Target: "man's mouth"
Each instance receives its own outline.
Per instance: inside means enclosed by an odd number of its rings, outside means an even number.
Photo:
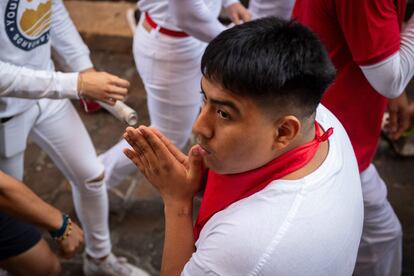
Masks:
[[[198,144],[200,148],[201,152],[202,150],[201,154],[204,155],[206,155],[211,154],[211,150],[207,147],[205,145],[199,144]]]

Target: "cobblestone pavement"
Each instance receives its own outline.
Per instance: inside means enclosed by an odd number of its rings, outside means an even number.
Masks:
[[[159,271],[162,251],[164,221],[163,216],[163,205],[155,190],[137,172],[126,179],[118,190],[109,192],[110,204],[110,222],[113,250],[116,254],[125,256],[132,262],[146,269],[153,275],[158,275]],[[387,183],[389,191],[389,198],[403,226],[404,234],[404,275],[414,275],[414,159],[405,159],[399,158],[392,154],[386,142],[381,141],[375,161],[379,171]],[[75,217],[71,196],[70,186],[48,157],[35,145],[29,142],[25,163],[25,173],[24,182],[43,198],[55,206]],[[97,69],[109,71],[127,79],[131,82],[130,95],[126,102],[137,111],[139,116],[139,124],[148,124],[149,120],[145,100],[145,94],[142,83],[137,73],[130,52],[112,53],[96,50],[92,52],[92,57]],[[73,101],[91,136],[98,154],[103,152],[118,141],[126,125],[116,119],[104,110],[94,114],[85,114],[79,107],[78,102]],[[63,275],[82,275],[81,262],[81,254],[71,260],[62,260],[63,266]]]

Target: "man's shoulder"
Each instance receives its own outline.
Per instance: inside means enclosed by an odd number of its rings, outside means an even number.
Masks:
[[[328,108],[321,104],[320,103],[316,111],[316,120],[322,127],[325,130],[331,127],[334,129],[334,133],[340,132],[341,135],[346,135],[346,132],[343,126],[336,116],[331,112]],[[336,135],[331,136],[334,137],[338,135]]]

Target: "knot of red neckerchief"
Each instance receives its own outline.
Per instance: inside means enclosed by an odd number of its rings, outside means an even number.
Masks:
[[[276,158],[267,164],[259,168],[246,172],[235,174],[218,174],[211,170],[208,171],[207,181],[205,190],[197,219],[194,229],[195,240],[197,240],[202,229],[207,221],[216,213],[224,209],[233,203],[249,196],[261,190],[273,181],[281,178],[305,166],[314,156],[320,143],[327,140],[333,134],[333,129],[329,128],[326,132],[321,135],[320,125],[315,121],[315,138],[311,141],[287,152]]]

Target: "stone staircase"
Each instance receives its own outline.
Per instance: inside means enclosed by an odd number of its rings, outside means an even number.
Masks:
[[[64,3],[73,21],[86,43],[92,51],[106,51],[118,53],[131,53],[133,35],[126,19],[126,11],[131,8],[135,7],[136,1],[123,1],[73,0],[65,0]]]

